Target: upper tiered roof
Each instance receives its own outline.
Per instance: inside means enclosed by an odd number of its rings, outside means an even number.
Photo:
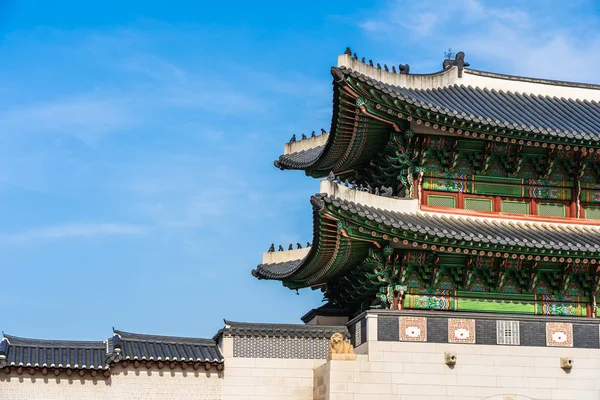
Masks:
[[[577,146],[577,150],[594,151],[600,147],[600,86],[596,85],[511,76],[468,69],[462,53],[458,53],[455,60],[446,60],[442,72],[424,75],[389,72],[386,65],[383,69],[364,63],[348,51],[338,58],[338,65],[332,68],[334,91],[331,131],[325,141],[309,139],[295,150],[289,150],[275,162],[280,169],[301,169],[313,176],[325,176],[330,171],[340,174],[345,174],[369,160],[382,150],[392,130],[398,131],[401,124],[413,126],[422,125],[422,129],[437,130],[447,135],[468,136],[484,140],[511,141],[533,146]]]

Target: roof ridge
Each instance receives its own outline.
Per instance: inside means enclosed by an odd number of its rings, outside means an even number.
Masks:
[[[156,335],[152,334],[142,334],[123,331],[115,329],[114,332],[115,334],[119,335],[122,340],[135,341],[149,341],[153,340],[160,339],[165,342],[172,341],[191,341],[199,343],[208,344],[216,344],[212,339],[206,338],[189,337],[181,336]]]
[[[234,321],[224,320],[225,324],[232,327],[239,326],[264,327],[298,328],[312,330],[325,330],[338,329],[343,325],[310,325],[299,323],[292,324],[272,323],[265,323],[243,322],[238,322]]]
[[[96,345],[104,347],[105,345],[105,341],[87,341],[73,340],[51,339],[46,339],[28,338],[4,334],[3,338],[7,339],[10,345],[34,345],[39,344],[52,345],[56,347],[67,347],[67,345]]]
[[[561,80],[556,80],[544,78],[537,78],[506,74],[492,72],[480,70],[465,68],[464,72],[469,74],[481,76],[498,79],[503,79],[527,82],[546,85],[562,86],[596,90],[600,90],[600,84],[596,84]]]

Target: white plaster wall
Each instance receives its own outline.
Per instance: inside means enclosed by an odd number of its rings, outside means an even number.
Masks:
[[[57,377],[48,375],[44,376],[38,373],[32,376],[26,374],[18,376],[15,372],[0,377],[0,400],[14,400],[32,399],[47,400],[78,400],[95,399],[146,400],[189,399],[218,400],[222,399],[221,389],[223,380],[223,373],[212,369],[209,373],[202,369],[196,371],[190,368],[183,371],[178,367],[171,371],[167,366],[160,370],[156,366],[148,370],[143,366],[137,369],[130,368],[124,369],[117,367],[112,369],[110,379],[93,379],[87,376],[83,378],[68,378],[64,373]]]
[[[280,251],[268,252],[263,253],[262,264],[268,264],[285,262],[293,260],[299,260],[303,258],[307,255],[310,250],[310,247],[306,247],[301,249],[289,250]]]
[[[322,379],[330,392],[322,400],[363,400],[376,398],[382,400],[481,400],[491,398],[495,400],[521,400],[529,398],[539,400],[561,399],[596,400],[600,398],[600,349],[544,348],[529,347],[395,342],[372,342],[368,342],[368,355],[358,355],[357,361],[328,361],[329,367],[316,370],[315,381]],[[569,373],[559,367],[560,356],[571,356],[574,360],[574,367]],[[457,355],[457,364],[452,368],[444,364],[444,351],[454,351]]]
[[[337,197],[344,200],[383,210],[398,212],[413,213],[419,211],[419,204],[418,200],[393,198],[380,196],[348,188],[344,186],[328,180],[322,180],[320,183],[320,193],[325,193],[331,196]]]
[[[284,147],[284,154],[289,154],[311,149],[320,146],[325,145],[329,137],[329,133],[325,133],[315,137],[310,137],[306,139],[301,140],[298,138],[297,142],[286,143]]]

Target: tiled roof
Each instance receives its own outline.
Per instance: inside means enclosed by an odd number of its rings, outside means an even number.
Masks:
[[[293,153],[281,155],[278,160],[275,161],[275,167],[282,169],[304,169],[309,167],[313,165],[319,158],[323,153],[326,145],[322,145],[313,148]]]
[[[108,369],[108,365],[106,361],[107,355],[107,350],[105,342],[65,341],[44,340],[23,338],[8,335],[4,335],[0,347],[0,367],[31,367],[64,368],[84,370]]]
[[[278,324],[256,323],[235,322],[225,320],[225,327],[218,332],[215,339],[222,335],[227,336],[247,336],[270,337],[283,337],[306,338],[330,338],[335,332],[339,332],[348,337],[348,332],[346,326],[332,326],[316,325],[294,324]]]
[[[582,140],[600,141],[600,104],[595,101],[559,98],[554,97],[492,90],[454,84],[450,86],[432,89],[416,89],[400,87],[374,80],[362,74],[340,66],[339,71],[373,87],[401,101],[432,111],[467,121],[485,124],[502,128],[542,134],[554,137]]]
[[[315,232],[314,248],[319,248],[319,237],[326,238],[335,245],[335,240],[351,240],[331,232],[320,231],[331,228],[326,224],[320,224],[323,212],[331,214],[337,219],[345,219],[369,229],[374,229],[387,234],[390,240],[394,238],[425,245],[435,244],[439,247],[448,246],[448,250],[473,253],[483,251],[515,257],[519,254],[526,256],[549,256],[583,258],[589,257],[595,260],[600,254],[600,226],[569,223],[556,223],[456,215],[427,212],[405,212],[384,210],[363,204],[359,204],[321,193],[312,197]],[[356,265],[354,261],[336,262],[338,269],[324,270],[326,265],[331,267],[331,259],[335,253],[326,257],[312,251],[302,261],[274,264],[261,264],[252,272],[257,278],[283,280],[285,285],[292,288],[312,286],[326,282],[336,274],[341,274]],[[364,241],[357,241],[352,244],[352,258],[356,252],[356,259],[366,256],[365,249],[359,247]]]
[[[297,270],[302,263],[303,259],[301,259],[277,263],[263,264],[258,265],[256,269],[252,271],[252,275],[260,279],[264,278],[269,279],[277,279],[282,278],[288,276],[296,270]]]
[[[574,251],[596,253],[600,252],[600,226],[594,226],[567,224],[538,223],[496,218],[483,219],[478,217],[455,216],[433,213],[405,213],[386,211],[321,194],[314,196],[324,202],[349,213],[378,223],[404,231],[432,237],[461,241],[476,244],[495,244],[505,246],[516,246],[530,249],[534,251],[540,249]]]
[[[218,363],[223,363],[224,359],[219,349],[214,341],[209,339],[165,336],[138,334],[115,330],[115,334],[111,340],[110,346],[121,356],[114,361],[125,360],[159,361],[195,362]]]

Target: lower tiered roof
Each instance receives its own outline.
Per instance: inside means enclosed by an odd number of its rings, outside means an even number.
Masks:
[[[418,210],[418,200],[407,200],[386,198],[383,205],[380,196],[359,192],[330,181],[323,181],[321,190],[325,192],[312,197],[314,221],[314,241],[310,252],[304,258],[271,264],[261,264],[252,273],[260,279],[280,279],[289,288],[317,287],[342,277],[362,262],[368,255],[370,249],[391,245],[398,249],[426,250],[441,254],[454,254],[491,257],[513,260],[566,263],[575,263],[583,266],[596,264],[600,258],[600,226],[571,221],[567,223],[547,222],[509,219],[505,217],[453,215]],[[351,201],[352,196],[359,195],[362,201]]]

